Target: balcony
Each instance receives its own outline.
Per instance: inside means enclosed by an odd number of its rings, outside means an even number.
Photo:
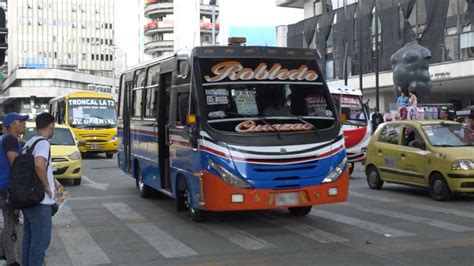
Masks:
[[[152,41],[145,43],[145,48],[144,46],[145,53],[150,54],[154,54],[158,52],[173,52],[174,48],[174,41],[172,40],[161,40],[159,41]]]
[[[151,36],[158,33],[169,32],[173,32],[174,30],[174,22],[172,21],[154,21],[149,23],[144,26],[144,34],[147,36]]]
[[[300,9],[304,8],[304,0],[276,0],[276,6],[281,7],[302,8]]]
[[[166,3],[155,2],[157,3],[149,3],[149,4],[145,6],[144,13],[145,17],[152,18],[157,17],[160,15],[165,16],[163,15],[169,14],[173,14],[174,7],[174,3],[164,2]]]
[[[200,14],[202,15],[206,15],[211,16],[212,14],[212,10],[210,5],[200,5]],[[219,14],[219,6],[215,6],[215,11],[217,17]]]

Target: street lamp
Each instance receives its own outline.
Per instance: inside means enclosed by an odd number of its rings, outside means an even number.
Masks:
[[[112,45],[104,49],[104,52],[111,51],[112,53],[112,64],[113,64],[112,68],[113,84],[112,89],[113,93],[117,93],[116,86],[116,50],[119,50],[123,52],[122,50],[119,46],[115,45]],[[126,55],[125,57],[125,67],[126,65]]]

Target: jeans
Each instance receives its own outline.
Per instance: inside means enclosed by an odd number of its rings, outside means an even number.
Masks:
[[[39,205],[29,208],[23,209],[22,211],[24,215],[24,227],[22,249],[22,266],[39,266],[43,265],[46,251],[49,246],[51,240],[52,226],[52,209],[50,205],[39,204]]]
[[[1,246],[4,249],[0,251],[1,254],[5,256],[8,264],[19,262],[19,258],[18,254],[19,248],[19,239],[16,228],[18,225],[18,216],[19,212],[13,209],[6,204],[5,200],[6,196],[6,192],[4,190],[0,190],[0,207],[2,211],[4,223],[3,233],[2,235],[0,248]]]

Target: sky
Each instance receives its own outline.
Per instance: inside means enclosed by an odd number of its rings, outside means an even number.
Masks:
[[[228,36],[238,36],[247,37],[247,45],[267,45],[271,46],[276,44],[276,32],[275,27],[281,25],[286,25],[295,23],[304,19],[303,9],[288,8],[276,7],[276,0],[220,0],[220,13],[221,33],[221,43],[225,43]],[[229,32],[224,32],[227,26]]]

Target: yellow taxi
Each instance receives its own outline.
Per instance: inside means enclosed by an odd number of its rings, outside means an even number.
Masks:
[[[381,189],[385,182],[417,186],[427,188],[432,198],[439,201],[448,200],[452,193],[469,193],[474,194],[474,135],[472,130],[465,128],[460,124],[455,122],[439,120],[397,121],[381,124],[377,129],[368,145],[366,167],[366,174],[368,186],[373,189]]]
[[[68,179],[73,180],[74,185],[80,185],[82,176],[82,158],[78,147],[79,143],[70,128],[66,126],[57,124],[55,126],[54,137],[50,140],[51,148],[51,159],[55,178],[60,179]],[[27,140],[32,137],[38,135],[36,130],[34,124],[27,124],[27,128],[23,138]]]

